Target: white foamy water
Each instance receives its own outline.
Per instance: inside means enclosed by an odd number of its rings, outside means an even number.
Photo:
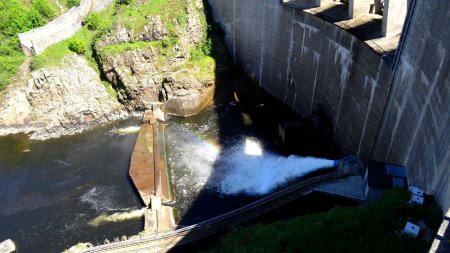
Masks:
[[[250,156],[240,153],[234,152],[223,157],[225,159],[224,166],[219,168],[224,170],[220,178],[215,179],[216,186],[222,193],[231,194],[245,193],[251,195],[260,195],[270,193],[278,187],[282,186],[291,180],[321,169],[333,167],[334,163],[332,160],[310,157],[302,157],[293,155],[286,157],[273,154],[267,154],[260,157]]]
[[[127,209],[118,204],[119,200],[117,199],[118,191],[114,186],[96,186],[84,194],[79,198],[80,202],[90,205],[91,208],[97,211],[122,211]]]
[[[129,211],[125,212],[118,212],[111,214],[102,214],[99,216],[93,219],[88,222],[89,225],[95,227],[99,226],[103,224],[116,222],[120,222],[128,220],[136,219],[141,218],[145,213],[145,209],[147,208],[141,208],[143,209]]]
[[[139,132],[140,128],[140,126],[127,126],[129,127],[115,128],[110,131],[110,133],[117,135],[122,135],[131,134]]]
[[[222,150],[185,128],[171,127],[171,135],[172,141],[170,162],[172,167],[177,169],[174,181],[180,188],[184,189],[181,194],[186,196],[205,188],[229,195],[244,193],[250,195],[260,195],[269,193],[292,180],[318,170],[333,167],[335,161],[326,159],[310,157],[303,157],[292,155],[287,157],[276,154],[265,152],[259,140],[253,137],[237,140],[235,144]]]

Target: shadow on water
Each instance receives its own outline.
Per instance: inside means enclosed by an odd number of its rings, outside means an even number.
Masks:
[[[331,131],[326,130],[332,128],[328,118],[318,112],[317,117],[302,118],[281,103],[269,96],[238,68],[233,64],[222,38],[223,36],[220,26],[213,21],[209,4],[204,0],[205,11],[209,26],[207,37],[212,41],[214,50],[212,55],[216,62],[216,90],[214,95],[213,114],[217,115],[217,144],[220,148],[221,152],[212,164],[207,181],[186,210],[180,213],[178,228],[194,224],[239,208],[264,196],[264,194],[249,195],[241,193],[224,194],[210,185],[217,185],[217,180],[224,177],[224,159],[234,159],[233,154],[244,152],[242,143],[249,139],[259,139],[263,151],[282,157],[292,154],[338,159],[341,153],[332,143]],[[344,205],[355,204],[350,201],[341,201],[329,196],[318,196],[313,197],[307,197],[294,202],[287,207],[270,213],[257,220],[264,222],[320,210],[328,210],[337,204]],[[284,122],[300,122],[300,133],[291,136],[294,141],[281,146],[278,129],[280,123]],[[201,245],[211,246],[211,242],[217,241],[218,235],[192,243],[172,248],[173,252],[192,252],[198,250]],[[259,180],[257,172],[260,166],[265,166],[260,160],[265,158],[240,156],[241,161],[255,159],[254,179]],[[200,124],[207,121],[203,112],[189,119],[178,119],[178,122],[196,122]],[[176,179],[173,183],[176,189],[178,183]]]

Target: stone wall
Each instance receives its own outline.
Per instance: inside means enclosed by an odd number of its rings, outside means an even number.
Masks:
[[[27,32],[19,34],[19,39],[24,53],[29,56],[33,55],[39,55],[49,46],[60,41],[72,37],[81,27],[82,18],[92,11],[99,11],[110,5],[115,0],[81,0],[79,7],[74,7],[59,17],[45,25]]]
[[[450,68],[449,64],[450,32],[445,22],[450,20],[449,4],[447,0],[428,1],[424,0],[416,0],[413,4],[413,8],[401,47],[401,51],[393,80],[393,85],[388,104],[374,154],[374,159],[400,164],[406,164],[409,169],[409,179],[411,183],[433,191],[439,202],[446,210],[450,205]]]
[[[334,25],[302,11],[280,5],[280,0],[209,0],[214,15],[224,29],[226,43],[237,64],[241,66],[265,90],[304,116],[308,116],[316,103],[323,103],[327,114],[331,116],[335,127],[334,138],[345,153],[355,153],[364,158],[369,158],[374,143],[390,83],[392,71],[370,47],[350,34]]]
[[[450,39],[449,32],[443,22],[449,20],[448,1],[444,0],[431,1],[417,0],[411,4],[414,9],[408,17],[408,29],[401,45],[399,58],[394,70],[387,66],[376,53],[363,42],[332,24],[301,11],[282,6],[279,0],[209,0],[215,18],[223,28],[227,45],[236,62],[265,90],[305,117],[309,115],[315,103],[324,103],[327,114],[331,116],[334,124],[334,139],[345,153],[355,153],[363,159],[369,158],[408,166],[410,183],[429,189],[434,193],[441,206],[446,210],[450,205],[450,133],[450,88],[448,47]]]

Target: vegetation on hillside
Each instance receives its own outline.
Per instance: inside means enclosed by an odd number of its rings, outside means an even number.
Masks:
[[[24,56],[21,49],[18,37],[18,33],[25,32],[43,25],[57,16],[61,14],[61,10],[54,0],[2,0],[0,3],[0,85],[0,91],[6,88],[6,87],[11,81],[12,76],[16,74],[19,69],[20,65],[24,61]]]
[[[280,221],[269,224],[252,225],[241,229],[237,229],[224,237],[218,246],[208,252],[427,252],[441,221],[442,213],[430,198],[425,206],[413,206],[408,204],[410,194],[404,189],[394,189],[389,191],[375,203],[359,207],[339,207],[327,212],[308,215],[287,221]],[[417,239],[413,239],[401,233],[407,221],[411,221],[422,226],[426,226],[426,229],[422,229]]]
[[[84,19],[85,26],[71,38],[55,44],[46,49],[43,54],[33,59],[32,64],[33,69],[40,68],[46,66],[53,66],[59,64],[63,57],[73,52],[69,48],[70,41],[77,41],[85,45],[86,52],[84,54],[91,63],[95,64],[94,54],[93,49],[97,41],[107,34],[111,32],[111,28],[119,24],[131,31],[138,31],[142,30],[144,26],[148,24],[147,16],[160,16],[162,24],[166,29],[168,34],[163,40],[146,42],[142,41],[134,41],[103,47],[99,53],[104,54],[119,54],[125,51],[150,47],[158,51],[162,58],[170,59],[176,53],[172,49],[179,41],[176,26],[178,25],[183,28],[187,26],[187,4],[182,0],[157,0],[149,1],[143,4],[138,1],[127,0],[129,1],[116,1],[116,5],[108,8],[100,13],[93,13]],[[200,70],[209,71],[213,66],[214,60],[210,57],[213,52],[212,41],[209,34],[217,34],[220,29],[216,26],[208,26],[205,15],[203,11],[194,7],[199,13],[204,32],[202,42],[190,50],[190,62],[187,64],[200,66]]]

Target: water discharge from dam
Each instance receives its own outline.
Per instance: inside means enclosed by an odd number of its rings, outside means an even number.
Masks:
[[[176,200],[175,204],[180,216],[180,224],[189,225],[213,217],[242,206],[272,192],[301,177],[320,170],[334,167],[334,160],[309,157],[303,157],[294,155],[286,156],[280,154],[277,145],[271,140],[255,131],[254,126],[249,125],[239,126],[239,120],[242,114],[237,110],[220,110],[216,108],[210,108],[191,118],[170,118],[168,127],[169,163],[172,171]],[[234,127],[219,125],[223,121]],[[226,136],[225,140],[220,136]]]
[[[178,140],[173,147],[172,166],[174,170],[181,170],[184,175],[180,179],[175,178],[178,186],[181,180],[186,180],[183,183],[193,182],[189,187],[181,187],[187,189],[195,189],[199,190],[205,187],[223,194],[235,194],[244,193],[250,195],[260,195],[267,194],[279,187],[294,179],[315,171],[319,169],[330,168],[334,166],[334,161],[332,160],[309,157],[303,157],[292,155],[287,157],[271,152],[264,152],[259,139],[253,138],[238,139],[233,146],[223,149],[203,139],[188,129],[177,126],[171,126],[171,138]]]
[[[139,128],[139,119],[131,119],[81,134],[47,141],[33,141],[22,135],[16,135],[0,138],[0,239],[11,238],[17,245],[19,252],[60,252],[79,242],[103,243],[105,239],[113,240],[118,237],[135,235],[142,231],[144,208],[128,178],[129,162]],[[232,210],[258,199],[293,179],[318,169],[334,166],[331,160],[291,156],[287,157],[277,154],[278,145],[271,140],[257,132],[248,117],[238,110],[219,110],[217,106],[205,110],[197,116],[186,118],[172,117],[168,122],[168,160],[171,170],[176,200],[173,204],[180,217],[180,226],[196,223]]]

